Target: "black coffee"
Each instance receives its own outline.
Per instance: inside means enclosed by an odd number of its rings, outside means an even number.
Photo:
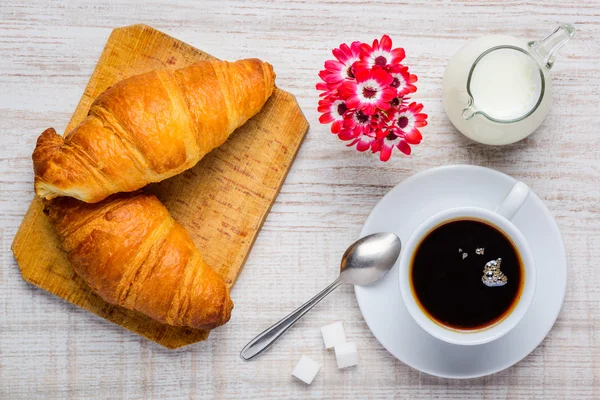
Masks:
[[[421,307],[432,319],[440,324],[454,329],[467,330],[481,329],[499,322],[511,312],[521,296],[524,278],[522,262],[514,245],[503,233],[493,226],[479,220],[459,219],[441,224],[428,233],[417,247],[412,259],[411,272],[411,282],[414,293]],[[487,263],[488,269],[483,273]]]

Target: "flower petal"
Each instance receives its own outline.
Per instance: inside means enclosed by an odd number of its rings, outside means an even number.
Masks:
[[[342,70],[344,65],[338,61],[331,60],[327,60],[324,64],[325,69],[331,72],[338,72]]]
[[[422,110],[424,106],[420,103],[412,102],[408,107],[414,115],[418,113]]]
[[[392,75],[387,72],[382,68],[373,68],[371,71],[371,77],[379,84],[383,87],[389,86],[392,83],[393,79]]]
[[[381,95],[380,100],[385,102],[389,102],[395,98],[397,93],[395,89],[389,86],[386,87],[385,86],[381,92]],[[389,107],[385,109],[387,110]]]
[[[403,153],[407,155],[410,155],[411,153],[411,148],[407,142],[403,140],[402,140],[397,144],[397,148]]]
[[[383,36],[381,39],[380,46],[383,51],[390,52],[390,51],[392,47],[392,42],[391,38],[387,35],[383,35]]]
[[[317,106],[317,111],[320,113],[329,112],[330,108],[331,108],[330,104],[319,104],[318,108]]]
[[[413,129],[407,133],[404,134],[404,137],[409,144],[411,144],[415,145],[420,143],[422,139],[422,135],[418,129]]]
[[[350,140],[354,138],[355,138],[351,129],[342,129],[338,134],[338,138],[344,141]]]
[[[321,70],[318,75],[323,81],[325,78],[326,77],[333,73],[332,72],[327,70]]]
[[[346,103],[346,106],[350,109],[354,109],[358,108],[361,103],[359,99],[356,95],[351,96],[353,97],[349,97],[345,99]]]
[[[320,123],[325,124],[332,122],[334,119],[331,113],[329,112],[324,114],[323,114],[319,117],[319,121]]]
[[[352,55],[356,57],[360,57],[361,51],[362,51],[361,48],[362,43],[359,41],[355,41],[351,44],[350,48]]]
[[[356,94],[357,88],[357,84],[355,81],[349,80],[344,80],[338,89],[341,98],[344,98],[357,95]]]
[[[377,139],[372,143],[371,147],[372,153],[375,153],[381,150],[383,144],[383,140]]]
[[[377,108],[381,110],[387,110],[392,106],[389,104],[389,100],[384,100],[381,98],[374,103],[370,103],[372,104]]]
[[[371,147],[371,141],[369,140],[361,140],[365,137],[361,138],[357,143],[357,150],[361,152],[363,152],[367,150]]]
[[[350,50],[346,44],[342,44],[337,48],[333,49],[332,53],[337,60],[341,63],[345,63],[347,61]]]
[[[388,161],[391,156],[393,147],[384,145],[382,145],[380,152],[380,160],[384,162]]]
[[[374,51],[376,51],[380,50],[380,45],[378,39],[375,39],[373,42],[373,43],[372,47]]]
[[[374,103],[362,103],[357,107],[362,110],[364,114],[369,115],[374,115],[377,110],[376,104]]]
[[[342,130],[343,124],[343,120],[337,119],[339,120],[335,120],[331,126],[331,132],[335,134],[337,134]]]
[[[361,60],[365,59],[369,57],[373,51],[372,47],[368,44],[367,43],[363,43],[360,45],[361,55]]]
[[[405,57],[405,50],[402,48],[397,48],[391,51],[392,58],[391,63],[393,64],[400,63]]]
[[[371,76],[371,72],[368,68],[364,68],[360,67],[358,63],[355,63],[356,69],[355,67],[354,74],[357,82],[360,83],[364,82],[370,78]]]

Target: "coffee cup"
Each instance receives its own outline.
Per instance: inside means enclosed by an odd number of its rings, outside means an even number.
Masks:
[[[532,253],[523,234],[511,221],[529,195],[529,187],[521,182],[517,182],[496,209],[492,211],[477,207],[462,207],[445,210],[434,215],[419,225],[410,237],[403,249],[400,257],[399,282],[403,300],[411,316],[424,331],[442,341],[457,345],[478,345],[496,340],[512,330],[521,320],[526,313],[532,301],[536,286],[536,271]],[[413,264],[420,245],[427,237],[439,227],[454,221],[478,221],[492,227],[506,237],[518,255],[520,263],[519,284],[518,292],[515,296],[514,305],[498,320],[482,327],[465,329],[448,324],[433,317],[429,311],[425,309],[415,290]],[[490,274],[489,278],[491,283],[491,276],[486,257],[477,255],[470,249],[470,261],[481,262],[481,285],[486,284],[486,271]],[[502,283],[503,276],[500,272],[498,281],[494,280],[493,284]],[[450,268],[444,262],[434,268]],[[503,288],[489,287],[489,294],[493,290],[503,290]],[[487,293],[478,287],[478,293]],[[461,310],[453,310],[460,316]],[[459,248],[459,252],[468,251]],[[495,259],[490,263],[495,265]]]

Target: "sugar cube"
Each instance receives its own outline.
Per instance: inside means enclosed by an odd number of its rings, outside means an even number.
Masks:
[[[337,345],[334,347],[337,364],[339,369],[350,367],[358,364],[358,356],[356,343],[350,342]]]
[[[339,321],[334,323],[321,327],[321,331],[326,349],[330,349],[340,344],[346,343],[346,338],[342,322]]]
[[[316,362],[310,358],[304,355],[300,359],[297,363],[291,374],[305,383],[310,385],[320,369],[321,365]]]

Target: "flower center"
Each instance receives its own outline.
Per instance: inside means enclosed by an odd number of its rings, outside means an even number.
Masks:
[[[403,129],[407,126],[409,121],[407,117],[406,116],[402,116],[398,118],[398,126],[402,129]]]
[[[375,58],[375,65],[381,66],[385,66],[387,63],[387,59],[383,56],[379,56]]]
[[[345,115],[343,114],[347,111],[347,107],[345,103],[340,103],[337,107],[337,111],[340,116]]]
[[[346,71],[347,76],[352,79],[356,78],[355,77],[355,76],[352,70],[352,66],[349,66]]]
[[[356,112],[356,117],[357,121],[361,124],[365,124],[369,119],[369,117],[359,110],[359,111]]]
[[[390,103],[391,106],[396,107],[399,105],[400,105],[400,99],[397,97],[393,99]]]
[[[400,81],[399,79],[395,77],[390,85],[391,87],[398,88],[400,85]]]
[[[377,89],[373,88],[374,87],[365,86],[363,89],[363,96],[368,99],[374,98],[377,93]]]
[[[391,130],[386,137],[386,139],[391,141],[395,140],[398,136],[394,133]]]

